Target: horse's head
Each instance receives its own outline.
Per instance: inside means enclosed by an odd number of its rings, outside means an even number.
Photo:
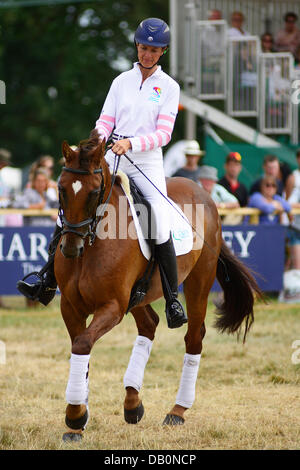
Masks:
[[[91,244],[94,238],[96,227],[96,211],[98,206],[103,200],[106,187],[106,171],[107,167],[104,162],[105,141],[99,142],[97,137],[93,137],[89,139],[81,142],[76,150],[73,150],[65,140],[62,145],[62,151],[65,161],[59,181],[60,216],[63,226],[61,246],[60,246],[62,254],[67,258],[75,258],[82,255],[85,241],[88,238]]]

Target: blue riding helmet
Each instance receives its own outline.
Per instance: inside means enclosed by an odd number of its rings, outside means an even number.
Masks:
[[[157,47],[165,47],[169,46],[170,40],[170,32],[169,27],[163,20],[156,18],[148,18],[140,23],[135,33],[134,39],[136,43]]]

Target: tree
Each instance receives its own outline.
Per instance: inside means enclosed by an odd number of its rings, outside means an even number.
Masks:
[[[133,37],[136,27],[143,18],[158,16],[168,21],[168,2],[132,0],[118,1],[99,0],[93,2],[23,8],[2,9],[0,23],[0,79],[6,82],[6,105],[0,105],[0,146],[12,150],[14,163],[19,166],[28,165],[40,155],[45,153],[54,155],[59,160],[61,143],[66,138],[72,146],[87,137],[95,124],[112,80],[125,67],[130,68],[135,56]],[[163,66],[167,71],[167,60],[164,58]]]

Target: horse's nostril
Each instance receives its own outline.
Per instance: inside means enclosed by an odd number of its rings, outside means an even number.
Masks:
[[[83,248],[82,246],[79,250],[79,256],[82,257],[83,253]]]

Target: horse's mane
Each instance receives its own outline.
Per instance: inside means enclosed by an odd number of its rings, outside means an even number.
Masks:
[[[93,151],[97,146],[99,143],[98,136],[93,136],[89,138],[81,141],[80,141],[78,146],[79,152],[79,167],[85,170],[88,170],[90,164],[91,158],[90,158],[93,153]]]

